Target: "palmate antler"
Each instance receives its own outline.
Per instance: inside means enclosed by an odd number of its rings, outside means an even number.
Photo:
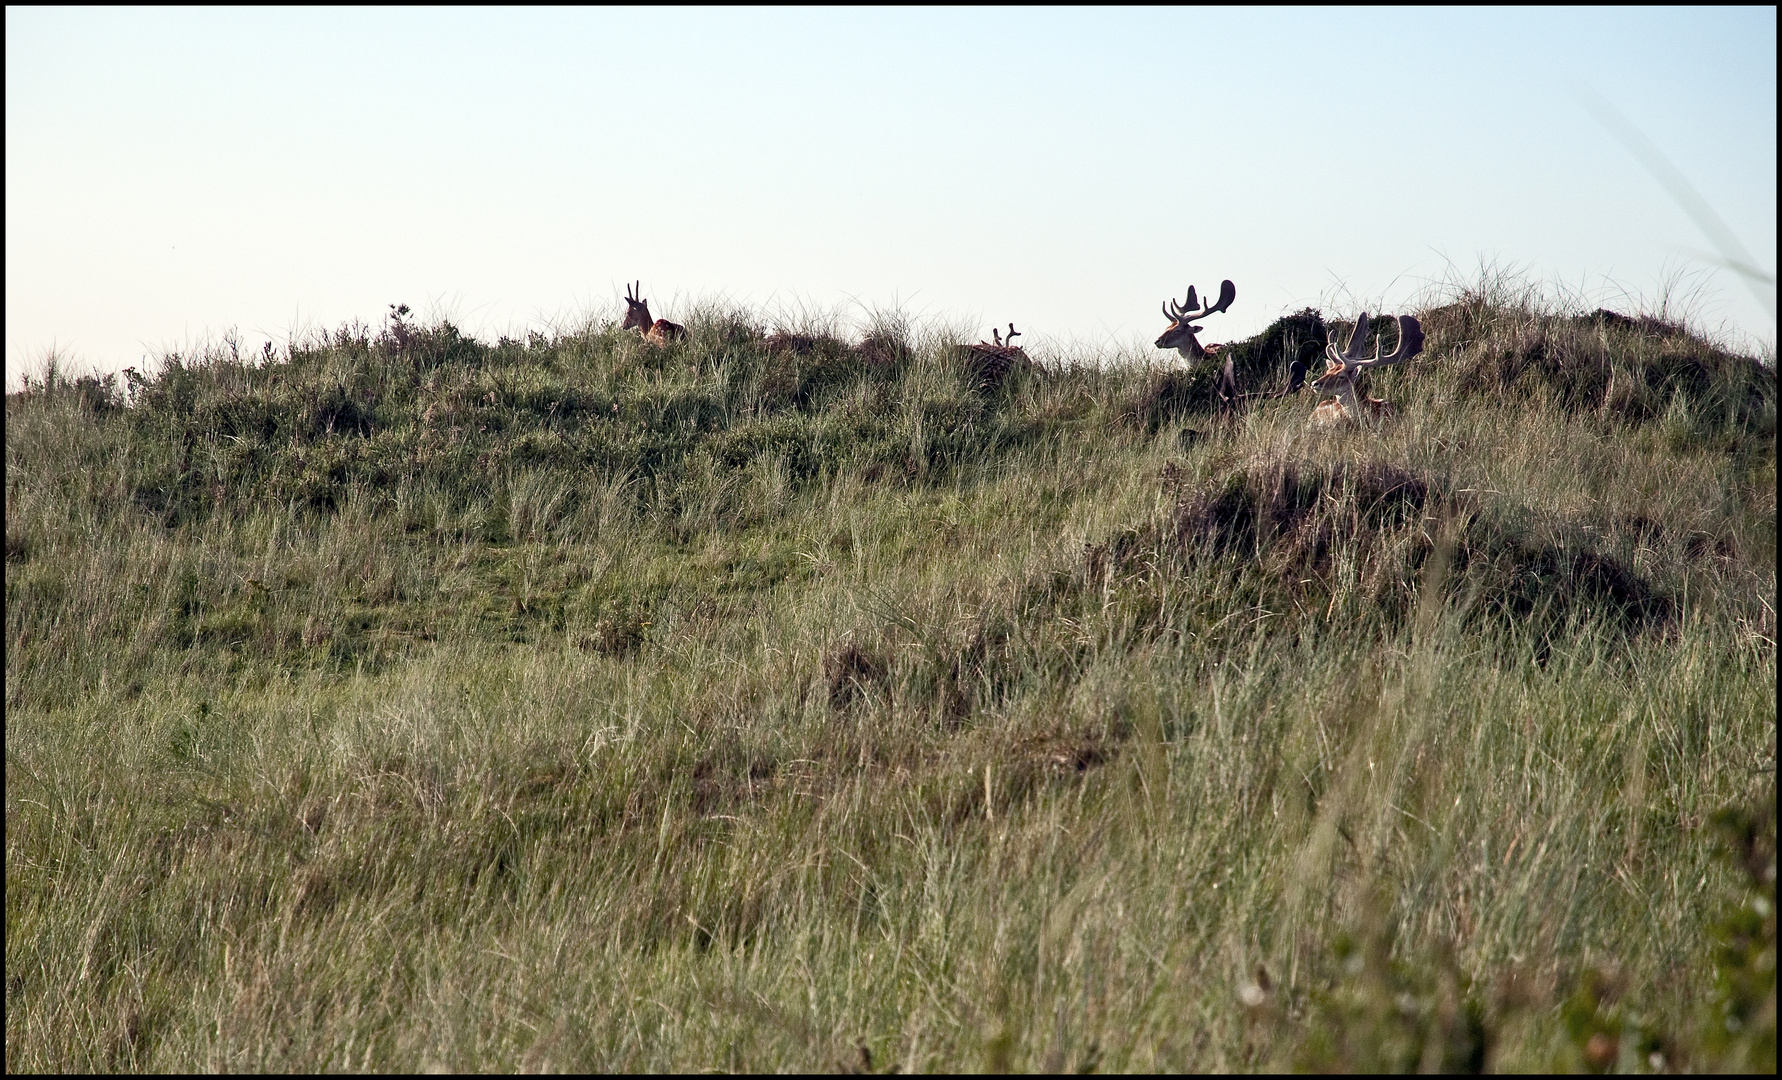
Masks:
[[[1383,338],[1376,343],[1376,353],[1372,359],[1364,359],[1361,351],[1371,327],[1369,315],[1364,311],[1358,318],[1347,348],[1340,354],[1332,343],[1326,346],[1327,359],[1332,366],[1341,368],[1350,374],[1363,369],[1393,365],[1409,359],[1421,351],[1426,339],[1419,322],[1414,316],[1404,315],[1398,316],[1399,338],[1393,354],[1382,356]]]
[[[1234,283],[1228,279],[1223,281],[1218,302],[1207,305],[1198,311],[1194,310],[1199,305],[1195,287],[1189,286],[1184,304],[1177,304],[1173,299],[1166,301],[1162,312],[1172,321],[1185,324],[1227,310],[1234,301],[1236,293]],[[1188,329],[1199,331],[1200,327],[1192,327]]]

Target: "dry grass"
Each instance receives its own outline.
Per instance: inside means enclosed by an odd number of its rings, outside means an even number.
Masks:
[[[7,1067],[12,1070],[1092,1069],[1774,1067],[1773,907],[1768,921],[1769,992],[1724,988],[1762,965],[1762,931],[1726,931],[1746,877],[1711,841],[1716,810],[1774,803],[1776,476],[1773,370],[1662,324],[1574,315],[1472,294],[1427,311],[1428,354],[1373,388],[1408,407],[1386,428],[1315,435],[1294,398],[1222,419],[1142,371],[1067,364],[982,380],[946,346],[888,322],[857,347],[827,328],[769,338],[744,314],[707,313],[684,345],[656,348],[604,327],[485,347],[444,326],[347,330],[261,364],[201,356],[119,389],[52,374],[7,400]]]

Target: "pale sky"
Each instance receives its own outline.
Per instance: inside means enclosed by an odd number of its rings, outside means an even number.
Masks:
[[[1013,320],[1040,349],[1150,351],[1164,297],[1234,279],[1239,300],[1202,338],[1232,341],[1303,305],[1395,310],[1443,278],[1494,262],[1626,311],[1678,278],[1698,324],[1773,349],[1775,296],[1708,262],[1713,242],[1583,102],[1591,93],[1612,104],[1677,167],[1768,274],[1776,269],[1776,9],[1261,10],[771,10],[87,10],[6,8],[6,365],[8,386],[53,348],[79,366],[111,371],[238,330],[244,349],[357,318],[375,324],[399,301],[486,338],[617,312],[624,282],[641,278],[655,316],[682,316],[695,300],[850,314],[893,307],[982,333]]]

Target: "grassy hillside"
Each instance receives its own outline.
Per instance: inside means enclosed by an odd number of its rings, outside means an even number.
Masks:
[[[817,332],[769,337],[743,313],[698,316],[689,342],[656,348],[610,326],[490,345],[400,316],[256,358],[212,350],[118,382],[46,372],[6,402],[6,1063],[8,1070],[367,1069],[1774,1069],[1776,498],[1775,371],[1657,320],[1555,312],[1524,298],[1467,294],[1426,312],[1427,353],[1373,382],[1404,414],[1376,430],[1308,432],[1309,395],[1218,415],[1210,375],[1105,363],[985,369],[968,352],[887,321],[856,342]],[[1244,348],[1244,368],[1260,380],[1343,325],[1303,312]]]

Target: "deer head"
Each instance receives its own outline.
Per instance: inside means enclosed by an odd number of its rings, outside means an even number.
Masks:
[[[1368,359],[1363,352],[1371,323],[1368,314],[1364,312],[1358,318],[1347,348],[1339,353],[1333,343],[1326,346],[1327,368],[1309,384],[1320,395],[1333,395],[1339,404],[1336,410],[1329,409],[1330,402],[1322,403],[1313,416],[1328,419],[1344,416],[1359,419],[1364,415],[1387,415],[1391,408],[1383,399],[1363,398],[1356,387],[1355,376],[1364,370],[1401,363],[1418,354],[1423,348],[1425,335],[1417,318],[1407,315],[1398,316],[1399,335],[1395,351],[1383,356],[1383,339],[1377,342],[1375,355]]]
[[[629,308],[620,329],[636,329],[646,333],[650,331],[654,323],[647,306],[647,301],[639,296],[641,281],[635,286],[627,288],[626,302]]]
[[[1198,302],[1195,287],[1189,286],[1185,304],[1178,304],[1172,300],[1166,302],[1162,311],[1171,324],[1154,344],[1159,349],[1175,348],[1183,357],[1196,362],[1208,355],[1195,336],[1203,327],[1190,324],[1196,320],[1227,310],[1235,298],[1235,285],[1228,279],[1222,282],[1219,300],[1201,307]]]

